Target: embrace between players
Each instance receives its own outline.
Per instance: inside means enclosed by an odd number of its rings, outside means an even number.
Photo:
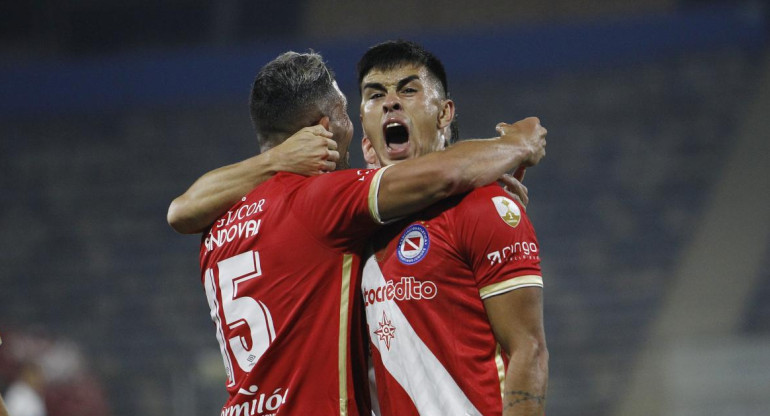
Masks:
[[[207,173],[170,204],[167,221],[180,233],[203,233],[200,252],[201,275],[226,370],[228,399],[220,415],[544,415],[548,375],[548,357],[542,319],[542,285],[538,239],[519,199],[526,201],[526,187],[505,172],[537,164],[544,155],[546,131],[535,117],[496,126],[500,138],[458,141],[453,126],[455,106],[449,98],[444,67],[437,58],[413,42],[391,41],[374,46],[365,53],[357,67],[361,97],[362,147],[368,169],[348,169],[348,148],[354,135],[345,98],[319,54],[287,52],[261,68],[251,92],[251,114],[262,154]]]

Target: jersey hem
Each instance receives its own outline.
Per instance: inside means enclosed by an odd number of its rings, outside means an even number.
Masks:
[[[486,299],[490,297],[502,294],[517,289],[527,287],[543,287],[542,276],[534,275],[525,275],[523,276],[518,276],[505,281],[486,286],[480,289],[480,293],[481,299]]]

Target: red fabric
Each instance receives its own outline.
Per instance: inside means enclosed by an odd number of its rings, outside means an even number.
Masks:
[[[502,411],[500,376],[495,359],[497,346],[479,291],[493,284],[513,281],[522,276],[541,276],[539,248],[534,229],[522,207],[513,201],[499,186],[489,185],[463,196],[447,200],[378,234],[375,241],[377,268],[366,266],[362,283],[377,383],[379,404],[383,416],[406,416],[419,414],[412,398],[421,397],[430,403],[449,402],[451,393],[439,384],[440,373],[446,372],[471,404],[466,410],[453,407],[453,414],[476,414],[473,408],[484,415],[500,415]],[[419,351],[414,345],[415,336],[428,349],[427,353]],[[494,197],[509,219],[510,225],[496,209]],[[427,355],[435,357],[437,363],[431,363]]]
[[[340,415],[339,361],[340,327],[347,328],[342,339],[354,341],[346,345],[346,374],[348,415],[368,414],[368,405],[365,401],[366,385],[353,380],[366,380],[361,363],[365,346],[360,318],[362,304],[356,301],[360,292],[360,252],[366,239],[378,226],[369,214],[368,198],[374,170],[348,170],[307,178],[290,174],[280,174],[256,188],[222,217],[202,239],[201,250],[202,281],[207,291],[213,318],[219,322],[217,334],[226,364],[232,371],[232,382],[227,389],[230,395],[222,414],[297,414]],[[350,287],[342,288],[343,260],[347,254],[350,259]],[[348,305],[343,314],[340,309],[343,300]],[[222,294],[231,292],[230,300]]]

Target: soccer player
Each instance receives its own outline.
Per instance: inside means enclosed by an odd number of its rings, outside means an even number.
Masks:
[[[529,122],[501,126],[502,137],[484,141],[467,141],[446,151],[383,169],[343,170],[307,178],[289,173],[278,173],[243,196],[204,233],[199,254],[203,281],[227,373],[228,398],[221,415],[272,414],[356,415],[369,413],[366,382],[362,305],[360,293],[361,254],[368,238],[385,221],[412,213],[450,195],[461,193],[495,180],[501,174],[521,164],[534,165],[544,154],[544,133]],[[251,111],[261,149],[273,147],[301,128],[300,134],[333,136],[340,155],[345,155],[352,136],[352,125],[346,113],[346,101],[319,55],[286,53],[266,65],[258,74],[252,90]],[[184,206],[171,209],[168,217],[173,227],[177,218],[194,219],[185,225],[196,229],[195,221],[205,216],[183,214]],[[451,120],[450,113],[440,112],[433,121],[443,130]],[[218,184],[215,178],[197,184]]]
[[[548,374],[548,359],[542,317],[542,284],[538,243],[532,226],[523,208],[498,186],[494,184],[440,202],[377,233],[373,243],[374,254],[366,261],[362,286],[377,385],[377,397],[382,415],[543,415]],[[358,62],[358,76],[361,93],[361,116],[366,136],[363,140],[364,155],[368,165],[400,167],[408,157],[443,148],[444,131],[431,120],[439,109],[433,97],[447,97],[447,86],[443,66],[437,58],[413,42],[385,42],[372,48]],[[536,124],[536,119],[527,119],[526,123]]]

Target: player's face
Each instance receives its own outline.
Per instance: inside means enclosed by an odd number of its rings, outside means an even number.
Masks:
[[[337,170],[349,168],[349,155],[348,150],[353,134],[353,125],[347,112],[347,102],[346,98],[337,85],[335,80],[334,85],[339,97],[331,111],[329,130],[334,134],[333,139],[338,143],[338,151],[340,155],[340,160],[337,164]]]
[[[444,148],[444,128],[449,125],[454,114],[453,102],[442,97],[439,83],[428,71],[425,67],[408,64],[389,70],[372,69],[362,80],[361,118],[365,139],[369,140],[380,165],[384,166],[410,158],[419,156]]]

